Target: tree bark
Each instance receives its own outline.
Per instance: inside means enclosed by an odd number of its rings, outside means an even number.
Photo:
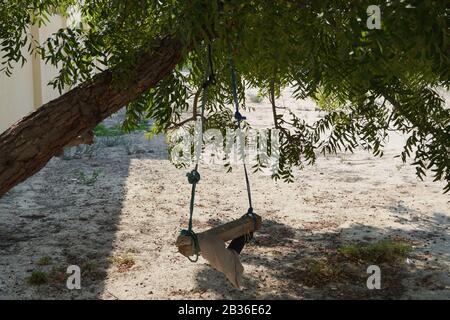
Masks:
[[[92,129],[103,120],[136,98],[149,87],[155,86],[157,82],[170,73],[182,58],[183,46],[181,42],[175,39],[159,40],[153,51],[139,59],[134,70],[135,77],[133,83],[129,85],[127,89],[117,89],[112,86],[112,75],[113,71],[107,70],[96,76],[90,83],[79,86],[56,99],[44,105],[22,119],[0,135],[0,197],[12,188],[37,172],[55,155],[66,145],[87,131]]]

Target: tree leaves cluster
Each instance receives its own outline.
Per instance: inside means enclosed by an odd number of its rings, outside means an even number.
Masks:
[[[116,86],[125,90],[133,83],[132,67],[143,52],[151,51],[157,39],[168,37],[180,39],[186,45],[183,61],[154,88],[150,88],[136,101],[127,106],[127,118],[123,126],[129,130],[145,117],[154,119],[153,133],[165,132],[173,127],[183,127],[189,123],[181,123],[186,115],[195,114],[190,102],[200,95],[207,68],[206,47],[212,43],[216,85],[212,86],[207,98],[206,126],[222,129],[232,124],[230,106],[231,98],[229,60],[231,56],[239,76],[239,99],[245,109],[245,90],[255,87],[270,98],[276,112],[276,99],[284,87],[295,87],[295,97],[301,99],[309,97],[318,100],[328,114],[314,124],[308,124],[293,113],[288,120],[275,114],[273,127],[280,130],[280,159],[278,171],[273,177],[292,181],[292,167],[313,163],[317,154],[353,150],[359,145],[381,157],[388,132],[395,129],[409,136],[401,156],[404,161],[411,157],[419,178],[430,169],[435,179],[448,181],[444,191],[450,191],[450,110],[438,93],[441,88],[449,90],[450,81],[450,9],[445,1],[421,0],[388,1],[302,0],[179,0],[155,1],[149,0],[43,1],[0,0],[0,37],[2,70],[10,75],[15,62],[24,62],[24,48],[31,50],[28,28],[32,24],[43,24],[54,12],[81,12],[81,23],[60,30],[35,49],[47,62],[59,66],[60,73],[51,83],[60,89],[89,82],[99,70],[111,69]],[[382,29],[369,31],[366,25],[368,5],[380,5]]]

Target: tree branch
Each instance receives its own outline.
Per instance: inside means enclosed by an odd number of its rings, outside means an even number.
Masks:
[[[94,77],[90,82],[82,84],[54,100],[44,105],[15,124],[0,135],[0,196],[41,169],[54,156],[66,145],[87,131],[92,129],[104,119],[140,96],[143,92],[169,74],[182,59],[184,50],[190,50],[179,39],[154,39],[155,45],[151,51],[142,54],[133,70],[134,80],[126,89],[115,88],[112,82],[114,70],[107,70]]]
[[[172,122],[169,125],[166,129],[167,130],[172,130],[177,129],[182,126],[192,121],[196,121],[197,119],[197,112],[198,100],[201,94],[202,90],[201,86],[196,92],[194,96],[193,105],[193,112],[192,116],[178,123]]]

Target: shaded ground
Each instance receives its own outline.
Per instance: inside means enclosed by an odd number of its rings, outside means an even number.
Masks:
[[[245,268],[244,289],[240,291],[233,289],[222,275],[209,267],[202,259],[194,265],[177,252],[174,242],[180,229],[186,227],[190,189],[185,176],[186,169],[176,170],[167,159],[167,152],[162,138],[146,142],[141,132],[116,139],[100,142],[92,149],[68,153],[64,159],[55,158],[39,173],[14,189],[0,200],[0,298],[78,298],[129,299],[286,298],[290,299],[341,298],[429,298],[450,299],[450,223],[450,196],[442,194],[442,184],[417,180],[413,168],[393,158],[399,147],[400,137],[393,137],[383,159],[374,158],[361,150],[350,156],[341,154],[320,159],[316,165],[297,172],[295,182],[291,184],[274,181],[262,174],[253,174],[254,208],[265,219],[254,243],[245,248],[242,259]],[[370,243],[381,239],[403,240],[414,247],[407,260],[397,264],[382,264],[382,290],[367,290],[367,265],[353,263],[344,264],[340,278],[311,281],[307,261],[316,259],[332,265],[337,248],[349,242]],[[242,169],[237,168],[227,175],[220,165],[201,169],[202,179],[199,185],[194,226],[199,231],[240,216],[247,210]],[[65,285],[65,268],[70,264],[80,265],[83,273],[81,290],[68,290]],[[309,103],[285,100],[312,120],[319,115]],[[27,279],[36,269],[48,273],[48,283],[39,286],[27,284]],[[262,101],[250,118],[263,127],[268,112],[267,103]],[[48,265],[38,265],[42,257],[49,257]]]

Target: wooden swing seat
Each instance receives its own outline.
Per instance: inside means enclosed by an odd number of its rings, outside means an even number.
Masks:
[[[223,241],[226,242],[247,234],[254,232],[261,227],[262,220],[260,216],[254,213],[256,220],[256,224],[252,217],[245,215],[238,219],[218,226],[202,232],[197,234],[198,237],[202,237],[204,235],[210,235],[218,237]],[[187,257],[194,255],[195,253],[191,237],[184,235],[179,235],[176,241],[176,245],[180,253]]]

